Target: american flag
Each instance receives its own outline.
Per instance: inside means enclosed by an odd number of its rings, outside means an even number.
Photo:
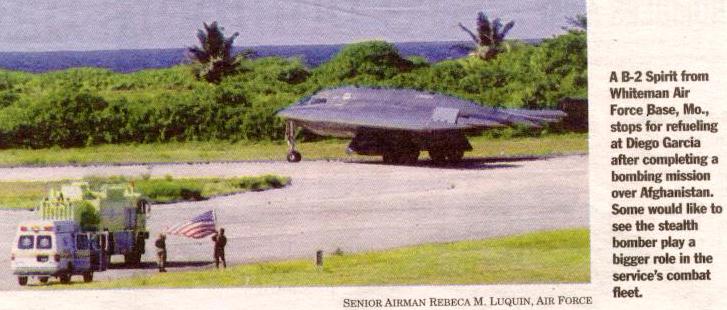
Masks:
[[[215,221],[216,217],[213,211],[207,211],[193,218],[187,222],[179,224],[167,229],[166,233],[172,235],[178,235],[196,239],[202,238],[216,233]]]

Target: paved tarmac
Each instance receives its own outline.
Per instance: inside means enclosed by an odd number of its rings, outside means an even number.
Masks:
[[[291,177],[293,183],[282,189],[238,194],[201,201],[154,206],[149,220],[152,236],[170,226],[187,220],[207,210],[216,210],[219,226],[226,228],[228,238],[227,257],[230,264],[297,258],[314,258],[318,249],[329,253],[339,248],[345,253],[391,248],[424,243],[488,238],[540,230],[574,227],[588,227],[588,158],[585,154],[545,158],[493,159],[471,159],[455,167],[439,168],[431,166],[426,162],[418,166],[392,166],[371,162],[345,162],[305,161],[295,164],[284,162],[249,162],[194,164],[167,164],[112,166],[22,168],[0,168],[0,181],[15,180],[54,180],[100,175],[206,176],[240,176],[272,173]],[[196,240],[170,236],[167,241],[172,271],[197,268],[209,268],[212,258],[212,243],[210,239]],[[9,254],[17,223],[34,217],[30,211],[0,211],[0,254],[0,290],[20,288],[10,270]],[[125,269],[118,263],[115,269],[95,275],[95,279],[116,278],[155,271],[153,238],[148,241],[142,269]]]

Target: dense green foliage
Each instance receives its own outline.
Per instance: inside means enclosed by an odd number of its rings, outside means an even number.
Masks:
[[[91,189],[98,190],[106,184],[126,184],[133,182],[137,191],[155,203],[166,203],[187,200],[201,200],[213,197],[252,191],[260,191],[285,187],[290,183],[290,178],[276,175],[247,176],[223,178],[173,178],[169,176],[162,178],[154,178],[146,175],[141,177],[112,176],[108,177],[86,177],[82,180],[89,183]],[[12,181],[8,182],[0,182],[0,209],[34,209],[48,193],[48,188],[58,188],[69,183],[70,179],[59,181],[35,182]],[[94,207],[88,202],[84,202],[79,208],[81,225],[85,227],[93,227],[100,222],[100,216]]]
[[[202,200],[216,195],[220,195],[250,191],[258,191],[270,189],[281,188],[289,183],[289,178],[272,175],[257,176],[232,178],[223,179],[221,178],[195,179],[173,179],[169,176],[163,179],[155,179],[137,180],[135,183],[136,188],[153,202],[160,203],[172,202],[182,200],[192,200],[190,201]]]
[[[106,184],[122,184],[133,183],[136,190],[154,203],[167,203],[185,200],[194,201],[207,199],[216,196],[251,191],[258,191],[281,188],[289,184],[291,178],[274,175],[247,176],[228,178],[174,178],[170,175],[160,178],[151,178],[148,174],[138,178],[129,178],[121,176],[103,177],[87,177],[83,179],[90,184],[91,188],[99,188]]]
[[[414,62],[402,58],[394,46],[388,43],[380,41],[371,41],[346,46],[332,59],[314,70],[311,84],[321,87],[355,83],[364,84],[368,82],[373,84],[377,81],[387,81],[405,72],[409,72],[415,67]],[[419,63],[421,66],[426,64]]]
[[[91,230],[95,229],[100,222],[101,218],[99,213],[96,209],[90,202],[86,201],[82,201],[79,205],[77,210],[80,214],[80,225],[83,230]]]
[[[440,92],[465,98],[482,104],[508,107],[553,108],[562,97],[586,97],[586,37],[584,32],[573,31],[545,41],[537,46],[513,43],[513,49],[488,62],[475,57],[467,57],[430,64],[419,57],[403,59],[392,44],[377,41],[351,44],[328,62],[316,68],[306,68],[300,60],[271,57],[240,61],[234,73],[213,84],[198,80],[188,65],[123,74],[102,69],[80,68],[37,74],[6,71],[0,71],[0,148],[17,148],[70,147],[112,143],[143,143],[177,141],[205,141],[209,140],[248,141],[280,140],[283,136],[283,122],[274,115],[276,111],[320,89],[345,85],[361,85],[381,87],[403,87]]]

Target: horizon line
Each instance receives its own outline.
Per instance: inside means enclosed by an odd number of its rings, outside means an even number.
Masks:
[[[247,45],[233,45],[233,48],[244,48],[267,47],[288,47],[311,46],[340,46],[371,41],[383,41],[394,44],[432,43],[452,43],[473,42],[470,40],[452,40],[430,41],[401,41],[393,42],[385,40],[373,39],[369,40],[361,40],[344,43],[315,43],[293,44],[269,44]],[[187,49],[192,46],[187,46],[185,47],[168,47],[146,48],[130,48],[108,49],[90,49],[86,50],[82,49],[65,49],[40,51],[34,50],[0,50],[0,54],[25,54],[58,53],[108,52],[117,51],[149,51]],[[527,38],[523,39],[518,38],[514,39],[508,39],[512,41],[535,41],[547,39],[548,38]]]

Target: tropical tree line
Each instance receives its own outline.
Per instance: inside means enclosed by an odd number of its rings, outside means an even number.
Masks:
[[[232,41],[220,32],[221,39],[203,40],[195,57],[199,62],[162,69],[145,70],[123,74],[95,68],[79,68],[36,74],[0,70],[0,148],[18,148],[73,147],[109,143],[140,143],[211,140],[234,141],[283,140],[283,123],[275,116],[275,112],[320,89],[348,85],[379,87],[403,87],[449,94],[491,106],[541,108],[554,108],[563,97],[585,97],[587,84],[586,57],[586,36],[584,31],[570,31],[536,45],[512,42],[508,52],[501,52],[494,57],[466,57],[429,64],[423,57],[402,57],[393,44],[380,41],[363,42],[346,46],[329,61],[315,68],[307,68],[300,59],[273,57],[250,59],[228,54]],[[213,43],[221,47],[224,57],[214,56],[206,46]],[[207,68],[229,67],[219,75],[204,67],[203,59],[208,59]],[[499,34],[511,27],[500,26]],[[216,28],[214,23],[204,27]]]
[[[235,56],[231,55],[235,38],[239,35],[238,31],[228,38],[223,34],[224,30],[216,21],[209,24],[203,22],[203,29],[198,29],[197,36],[200,45],[188,48],[188,56],[194,63],[193,69],[197,78],[213,83],[219,83],[223,76],[236,72],[236,65],[240,59],[246,59],[253,51],[247,50]],[[484,12],[479,12],[476,19],[476,30],[472,31],[461,23],[457,25],[472,38],[474,46],[464,45],[457,45],[456,48],[470,50],[470,56],[475,56],[485,60],[491,60],[499,53],[505,50],[509,50],[510,46],[505,40],[506,35],[515,25],[515,21],[510,21],[504,24],[497,18],[490,20]],[[574,18],[567,18],[567,22],[572,26],[585,28],[585,16],[579,15]]]

